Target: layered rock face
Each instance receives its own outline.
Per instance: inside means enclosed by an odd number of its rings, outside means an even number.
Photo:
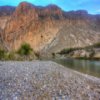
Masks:
[[[49,52],[49,53],[56,52],[57,52],[63,49],[63,48],[76,47],[81,47],[93,44],[100,41],[100,15],[90,15],[85,11],[81,11],[83,10],[77,11],[65,12],[60,9],[62,8],[60,8],[55,5],[50,5],[45,7],[35,6],[31,4],[26,2],[23,2],[17,7],[16,8],[7,6],[8,7],[1,7],[4,8],[0,10],[0,46],[8,50],[17,50],[20,46],[21,44],[25,42],[30,44],[32,48],[36,51]]]

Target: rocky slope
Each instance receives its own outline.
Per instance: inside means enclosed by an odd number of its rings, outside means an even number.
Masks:
[[[2,7],[0,7],[0,47],[2,47],[8,50],[17,50],[20,46],[22,43],[26,42],[30,44],[32,48],[36,51],[48,52],[52,53],[53,52],[57,52],[63,49],[63,48],[76,47],[80,47],[90,45],[100,41],[100,15],[91,15],[84,11],[83,10],[66,12],[64,11],[60,8],[55,5],[49,5],[45,7],[36,6],[26,2],[23,2],[18,5],[20,6],[16,7],[16,9],[13,7],[8,6]]]
[[[12,100],[100,100],[100,78],[97,78],[87,75],[68,69],[60,65],[50,61],[41,61],[23,62],[16,62],[12,61],[14,62],[0,62],[0,100],[7,100],[5,99]]]

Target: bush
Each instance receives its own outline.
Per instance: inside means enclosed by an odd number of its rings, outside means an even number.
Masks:
[[[52,58],[55,58],[56,54],[54,53],[52,53]]]
[[[18,54],[27,56],[30,55],[33,50],[32,49],[29,44],[25,43],[24,44],[23,43],[18,51]]]
[[[2,49],[0,49],[0,60],[4,59],[5,57],[5,51]]]
[[[16,59],[15,54],[14,52],[7,52],[6,54],[5,52],[5,56],[4,59],[7,60],[15,60]]]
[[[92,46],[92,47],[99,48],[100,48],[100,43],[97,43]]]
[[[81,50],[83,48],[65,48],[67,49],[63,49],[63,50],[58,53],[60,54],[68,54],[76,50]]]
[[[95,44],[88,46],[87,46],[83,49],[87,49],[96,48],[100,48],[100,43],[95,43]]]
[[[34,53],[37,58],[37,59],[41,59],[40,52],[38,51]]]

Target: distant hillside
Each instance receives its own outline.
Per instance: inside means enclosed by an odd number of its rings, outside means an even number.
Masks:
[[[1,47],[10,51],[12,50],[16,50],[20,47],[22,43],[29,43],[34,50],[35,51],[40,51],[44,53],[49,53],[61,51],[62,49],[72,47],[82,47],[94,44],[95,43],[100,42],[100,15],[92,15],[88,14],[88,12],[83,10],[66,12],[64,11],[62,11],[62,9],[55,5],[49,5],[45,7],[42,7],[36,6],[26,2],[21,2],[18,7],[14,7],[8,6],[0,7],[0,45]]]
[[[0,16],[6,16],[10,15],[15,11],[15,7],[11,6],[1,6],[0,9]]]

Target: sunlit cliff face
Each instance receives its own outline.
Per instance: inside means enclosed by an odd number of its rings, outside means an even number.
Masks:
[[[5,10],[1,10],[0,13],[0,36],[1,36],[0,40],[1,46],[8,50],[17,50],[20,46],[22,44],[25,42],[29,43],[34,50],[37,51],[45,51],[54,52],[62,50],[63,48],[78,47],[82,47],[93,44],[99,41],[100,39],[100,16],[98,15],[92,15],[88,14],[88,12],[83,10],[66,12],[62,10],[62,9],[55,5],[49,5],[44,7],[36,6],[26,2],[21,2],[18,7],[10,7],[9,11],[7,10],[9,7],[10,6],[5,6],[4,8]]]

